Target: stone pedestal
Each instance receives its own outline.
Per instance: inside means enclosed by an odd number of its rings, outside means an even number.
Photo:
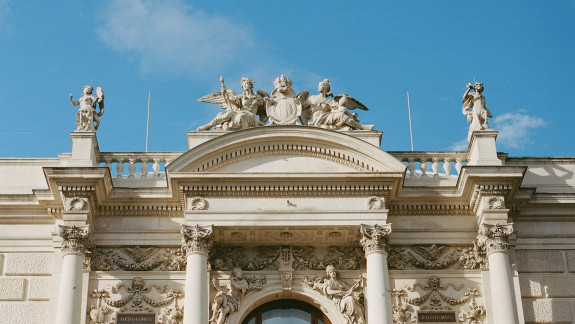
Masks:
[[[482,131],[476,131],[472,133],[469,145],[469,156],[468,165],[487,165],[491,166],[498,165],[502,165],[502,161],[498,159],[496,145],[495,143],[498,131],[484,130]]]
[[[78,131],[70,133],[72,142],[72,156],[68,164],[70,166],[98,166],[98,161],[99,150],[98,143],[95,131]]]
[[[63,239],[62,247],[63,259],[58,301],[56,320],[56,324],[75,324],[80,323],[82,312],[82,296],[83,268],[84,254],[90,243],[89,238],[90,233],[89,226],[86,225],[81,227],[71,226],[59,226],[59,234]]]
[[[183,244],[187,257],[186,276],[184,313],[183,324],[191,324],[208,323],[209,313],[207,258],[209,250],[212,244],[211,236],[213,232],[212,226],[202,226],[196,225],[194,226],[182,225]]]
[[[389,248],[389,236],[391,232],[391,226],[387,225],[381,226],[377,225],[371,226],[362,224],[361,229],[362,236],[361,243],[365,251],[367,262],[367,289],[366,296],[367,318],[367,323],[371,323],[393,324],[391,302],[391,295],[389,283],[389,276],[387,264],[387,259]]]

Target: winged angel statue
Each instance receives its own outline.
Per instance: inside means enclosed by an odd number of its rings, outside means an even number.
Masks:
[[[269,94],[262,90],[258,90],[255,94],[253,88],[254,81],[247,78],[241,78],[242,94],[238,95],[232,90],[226,88],[223,77],[220,77],[221,87],[221,91],[201,97],[198,101],[200,102],[215,103],[219,104],[226,112],[220,113],[209,123],[198,128],[198,131],[210,130],[210,128],[228,130],[238,130],[258,126],[263,126],[267,120],[267,116],[265,110],[265,98],[269,98]]]

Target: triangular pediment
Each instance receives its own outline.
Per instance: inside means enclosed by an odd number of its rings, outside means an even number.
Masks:
[[[389,154],[369,143],[344,133],[312,127],[298,126],[274,126],[253,128],[222,135],[191,149],[170,164],[168,168],[170,173],[299,173],[348,173],[353,172],[404,173],[405,165]]]

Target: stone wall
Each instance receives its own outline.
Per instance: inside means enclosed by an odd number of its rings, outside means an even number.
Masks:
[[[574,323],[575,319],[575,250],[517,250],[517,268],[519,272],[520,284],[524,313],[526,323]]]
[[[53,257],[53,253],[0,253],[0,324],[38,324],[47,323],[49,306],[49,295],[51,280]]]

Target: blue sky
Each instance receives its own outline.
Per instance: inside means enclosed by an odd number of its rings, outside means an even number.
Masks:
[[[334,94],[347,93],[371,108],[368,112],[359,112],[360,121],[383,131],[382,149],[391,151],[410,150],[406,92],[410,91],[415,150],[442,150],[465,149],[468,124],[461,112],[461,99],[466,83],[476,80],[484,83],[487,105],[494,115],[490,122],[493,129],[500,131],[497,148],[514,156],[573,156],[575,146],[572,134],[575,121],[575,99],[571,98],[575,75],[575,1],[314,1],[143,1],[32,1],[0,0],[0,157],[55,157],[58,153],[71,151],[69,132],[75,129],[75,108],[68,101],[69,92],[78,98],[84,85],[90,83],[103,88],[106,94],[106,107],[98,134],[100,151],[144,151],[148,92],[152,92],[149,151],[186,151],[186,132],[210,121],[220,109],[215,105],[196,102],[199,97],[219,90],[219,76],[224,76],[228,87],[238,92],[242,75],[255,80],[255,88],[271,92],[273,79],[284,73],[293,80],[295,91],[309,90],[314,95],[319,81],[329,78]]]

